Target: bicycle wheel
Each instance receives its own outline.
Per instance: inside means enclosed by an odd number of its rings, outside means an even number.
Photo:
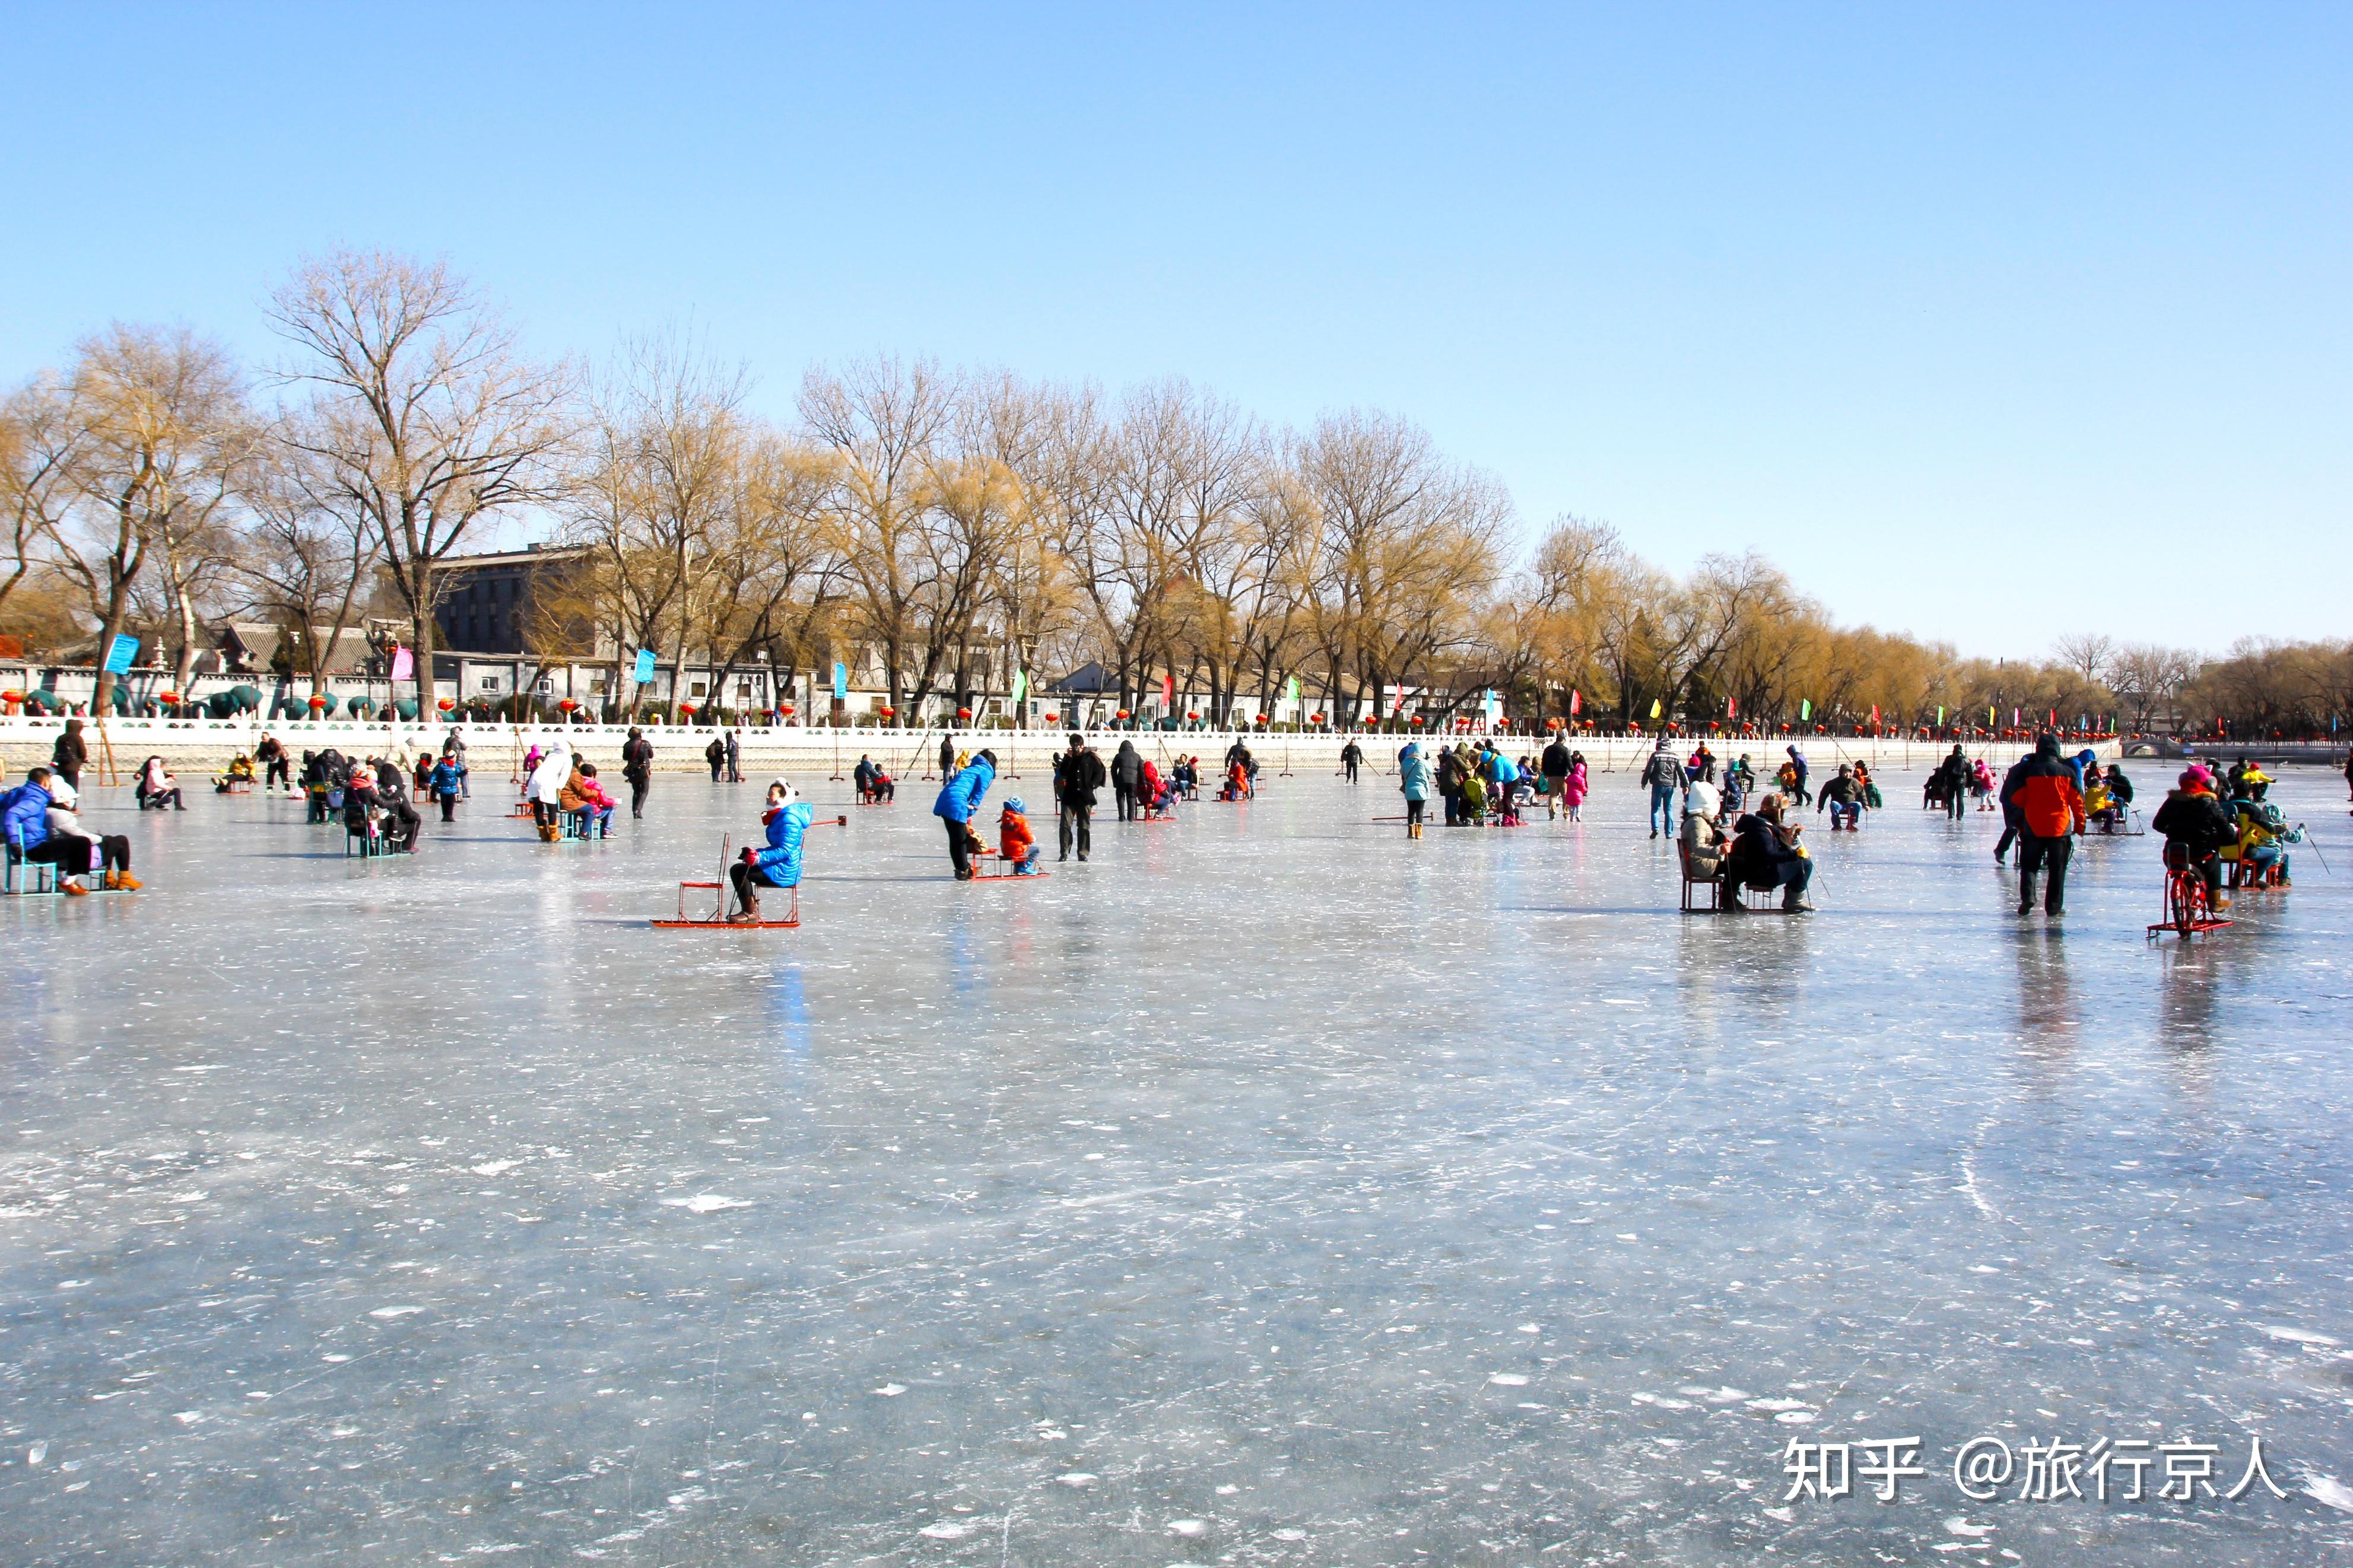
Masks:
[[[2186,938],[2193,931],[2198,916],[2197,905],[2200,900],[2192,889],[2202,886],[2193,878],[2179,871],[2168,874],[2168,910],[2177,932]]]

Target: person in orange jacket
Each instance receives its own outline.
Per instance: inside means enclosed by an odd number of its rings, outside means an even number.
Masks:
[[[2021,873],[2019,915],[2031,913],[2037,871],[2047,865],[2050,877],[2043,908],[2047,917],[2063,914],[2065,870],[2072,852],[2072,837],[2085,831],[2086,816],[2073,770],[2061,755],[2057,736],[2046,733],[2040,738],[2035,752],[2012,770],[2002,792],[2002,805],[2017,812],[2021,826]]]
[[[999,821],[1000,856],[1015,876],[1033,875],[1040,852],[1026,816],[1024,803],[1018,797],[1007,799]]]

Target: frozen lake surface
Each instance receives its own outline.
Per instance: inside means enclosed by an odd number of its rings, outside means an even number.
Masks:
[[[0,1560],[14,1563],[1752,1563],[2323,1564],[2353,1552],[2351,842],[2339,780],[2298,771],[2274,795],[2315,827],[2337,878],[2300,848],[2295,890],[2241,900],[2242,922],[2189,950],[2144,943],[2160,882],[2154,837],[2084,846],[2063,931],[2010,914],[2013,883],[1989,863],[1998,817],[1922,815],[1910,774],[1859,837],[1812,830],[1817,915],[1680,916],[1672,847],[1645,837],[1632,778],[1601,774],[1585,825],[1402,837],[1392,781],[1272,776],[1262,799],[1124,827],[1098,814],[1095,858],[1030,887],[951,884],[926,784],[813,835],[800,931],[673,934],[644,925],[755,822],[759,788],[660,776],[649,817],[606,844],[540,846],[492,784],[414,860],[353,861],[292,803],[196,796],[185,815],[138,817],[116,791],[90,817],[134,839],[143,894],[5,902],[10,1013],[0,1141]],[[2227,1490],[2258,1432],[2284,1499],[2031,1501],[1971,1501],[1950,1471],[1969,1439],[2205,1441]],[[1926,1470],[1897,1500],[1784,1500],[1786,1445],[1917,1436]],[[1050,848],[1049,781],[1014,780]],[[807,779],[820,810],[847,808],[848,786]],[[2169,769],[2135,764],[2146,806]]]

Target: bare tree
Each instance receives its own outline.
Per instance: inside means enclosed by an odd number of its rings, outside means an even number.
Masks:
[[[8,532],[6,575],[0,579],[1,608],[34,571],[45,543],[64,525],[74,498],[76,466],[88,435],[69,389],[45,374],[26,383],[0,401],[0,507],[5,510]]]
[[[51,531],[60,569],[77,584],[98,631],[99,674],[94,704],[100,712],[111,705],[115,678],[102,667],[114,638],[122,633],[146,572],[158,558],[168,563],[164,597],[181,625],[181,681],[194,658],[196,579],[213,553],[199,542],[220,524],[232,501],[237,474],[249,451],[250,434],[237,376],[224,349],[184,329],[160,330],[117,324],[81,344],[70,380],[71,418],[81,426],[70,468],[74,498],[64,525]]]
[[[280,431],[249,473],[243,495],[249,521],[246,550],[239,553],[237,569],[248,585],[249,601],[279,626],[290,668],[307,672],[311,694],[325,693],[329,662],[371,594],[383,555],[380,536],[355,509],[338,506],[332,470],[310,452],[321,443],[310,435]]]
[[[714,538],[738,498],[753,428],[742,408],[750,382],[746,368],[722,364],[673,336],[632,341],[589,392],[588,457],[571,507],[575,531],[593,548],[617,634],[617,696],[624,711],[635,709],[631,650],[669,642],[674,673],[685,668],[697,588],[716,562]],[[673,684],[672,703],[684,694]]]
[[[322,464],[337,506],[375,531],[410,626],[419,717],[434,707],[436,567],[486,521],[505,512],[551,503],[562,493],[561,463],[571,429],[565,412],[570,380],[567,369],[537,365],[522,355],[512,333],[448,267],[389,254],[340,251],[306,262],[271,298],[270,317],[299,354],[288,378],[311,388],[312,416],[295,426]]]
[[[902,706],[912,665],[924,650],[934,612],[939,601],[942,562],[929,517],[934,447],[948,431],[955,392],[933,365],[879,358],[838,374],[812,370],[805,379],[798,406],[806,425],[834,458],[833,481],[825,510],[825,527],[843,565],[854,628],[877,645],[891,704]]]
[[[2079,633],[2061,637],[2053,646],[2054,656],[2063,666],[2073,670],[2087,684],[2098,684],[2116,649],[2114,640],[2105,634]]]

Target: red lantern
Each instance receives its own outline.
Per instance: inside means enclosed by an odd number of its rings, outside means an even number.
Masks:
[[[1312,722],[1319,726],[1324,724],[1327,717],[1320,711],[1312,716]]]
[[[448,698],[442,698],[438,700],[436,706],[440,711],[447,712],[452,710],[456,706],[455,700]]]
[[[788,702],[781,705],[778,710],[783,716],[790,717],[797,711],[794,704]]]
[[[1424,721],[1422,715],[1418,713],[1411,716],[1409,722],[1414,726],[1421,726]]]
[[[1116,711],[1115,718],[1120,721],[1127,721],[1130,717],[1130,711],[1123,709]]]
[[[578,707],[577,701],[568,698],[558,701],[557,706],[560,711],[569,713]]]
[[[681,716],[691,718],[697,710],[691,703],[680,703],[677,710]]]
[[[161,701],[167,704],[177,704],[181,700],[178,693],[167,690],[157,693]]]
[[[323,709],[326,705],[327,700],[323,695],[312,694],[308,700],[308,705],[314,710]]]
[[[878,710],[880,715],[886,719],[895,718],[896,710],[892,707],[885,706]],[[788,706],[786,711],[792,711]]]
[[[1187,718],[1188,721],[1198,721],[1201,715],[1197,711],[1187,711]]]
[[[1268,722],[1268,716],[1262,712],[1258,714],[1254,717],[1256,722],[1262,725]]]
[[[1547,728],[1554,731],[1559,731],[1562,727],[1562,721],[1556,717],[1547,720]]]
[[[972,710],[966,707],[959,707],[956,710],[956,717],[961,721],[969,720],[972,716]]]

